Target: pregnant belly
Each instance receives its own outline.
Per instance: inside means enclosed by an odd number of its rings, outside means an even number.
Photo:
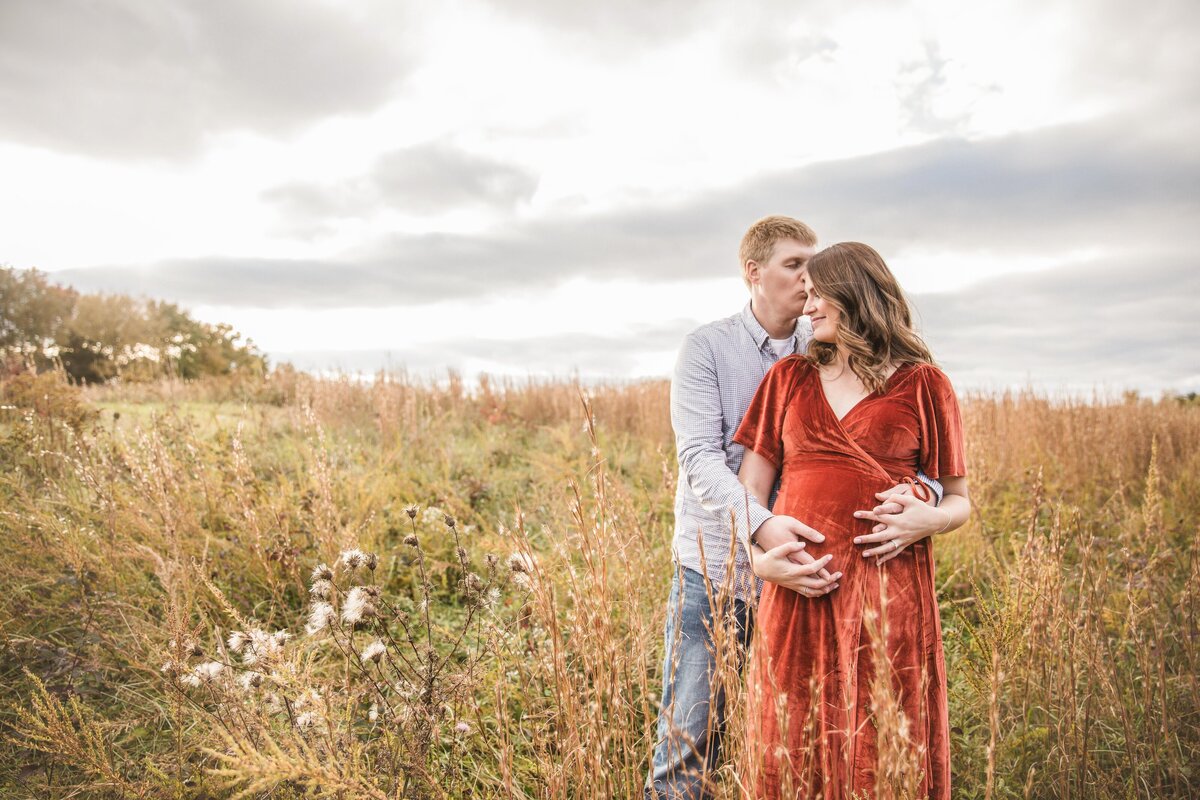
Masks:
[[[786,465],[779,493],[773,509],[774,513],[792,516],[820,532],[827,538],[822,544],[810,543],[806,549],[815,556],[831,553],[837,558],[859,550],[852,537],[872,532],[873,522],[853,518],[853,511],[873,508],[878,502],[875,494],[893,487],[895,482],[876,472],[868,472],[856,465],[845,466],[825,464],[824,465]]]

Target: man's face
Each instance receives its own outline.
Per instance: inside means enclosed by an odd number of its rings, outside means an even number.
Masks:
[[[804,244],[794,239],[784,239],[775,243],[771,256],[765,263],[749,262],[748,270],[751,283],[753,296],[774,313],[782,317],[795,318],[802,315],[806,299],[805,287],[803,279],[807,262],[817,252],[814,246]]]

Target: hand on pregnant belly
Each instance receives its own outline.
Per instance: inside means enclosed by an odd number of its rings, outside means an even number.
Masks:
[[[833,557],[828,554],[815,559],[804,551],[805,541],[792,541],[762,552],[752,552],[751,566],[757,576],[808,597],[819,597],[832,591],[838,587],[838,581],[842,576],[841,572],[830,573],[826,568]]]
[[[892,494],[882,493],[876,496],[884,503],[872,510],[861,510],[854,512],[854,517],[876,523],[871,533],[857,536],[853,540],[856,545],[865,545],[866,549],[862,550],[862,558],[876,556],[880,565],[896,556],[914,543],[944,530],[949,521],[948,512],[929,505],[924,501],[906,494]]]

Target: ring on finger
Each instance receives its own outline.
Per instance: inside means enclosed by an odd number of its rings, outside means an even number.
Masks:
[[[900,546],[899,541],[897,540],[892,540],[891,542],[893,551],[898,550]]]

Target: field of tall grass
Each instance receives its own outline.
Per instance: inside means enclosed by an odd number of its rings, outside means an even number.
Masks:
[[[642,789],[657,715],[676,470],[664,382],[580,389],[568,381],[431,385],[385,375],[367,384],[278,371],[263,381],[147,384],[77,390],[52,375],[11,377],[0,389],[0,796],[50,798],[634,798]],[[935,547],[949,679],[956,798],[1186,798],[1200,795],[1200,551],[1200,406],[1171,399],[1082,402],[1021,394],[963,398],[975,515],[965,528],[939,539]],[[754,704],[728,665],[722,672],[732,719],[726,758],[711,780],[720,798],[746,797],[756,757],[743,721]],[[878,797],[905,797],[901,764],[881,780]],[[876,706],[882,731],[889,711],[885,697]]]

